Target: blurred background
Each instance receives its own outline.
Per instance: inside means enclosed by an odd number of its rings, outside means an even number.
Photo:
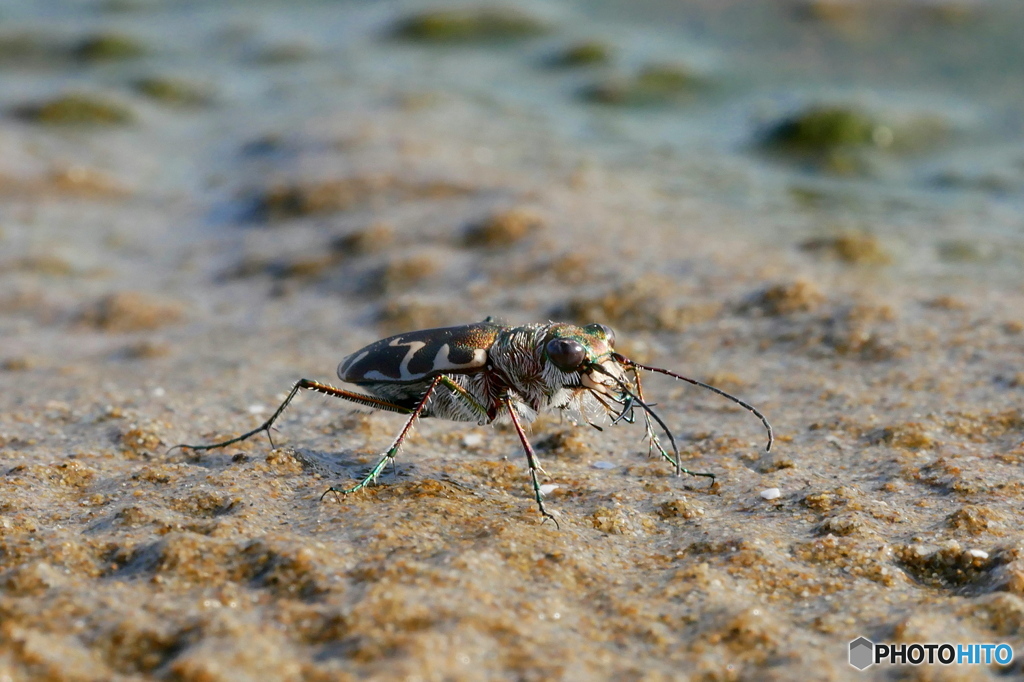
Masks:
[[[887,260],[897,274],[1013,278],[1020,265],[1024,187],[1024,51],[1019,36],[1024,10],[1019,3],[957,0],[710,2],[547,2],[459,5],[406,2],[203,2],[144,0],[10,2],[0,5],[0,104],[4,112],[2,171],[4,255],[62,258],[72,267],[93,267],[96,259],[47,229],[48,218],[18,204],[22,189],[83,194],[122,193],[189,204],[189,216],[151,238],[193,240],[226,237],[234,230],[360,206],[298,206],[308,198],[284,195],[316,191],[295,179],[337,174],[337,146],[349,145],[348,163],[373,141],[389,136],[391,153],[416,157],[401,129],[372,129],[375,112],[405,111],[403,126],[422,125],[424,137],[460,137],[473,144],[463,169],[511,167],[515,135],[551,139],[610,166],[648,171],[662,194],[705,197],[749,213],[732,227],[748,239],[785,240],[808,250],[839,248],[839,257]],[[487,127],[505,127],[505,144],[474,138]],[[341,233],[354,222],[336,216],[332,228]],[[374,173],[369,161],[359,175]]]
[[[455,3],[351,0],[0,0],[0,680],[517,679],[846,679],[848,641],[1024,642],[1022,343],[1024,332],[1024,3],[1014,0],[555,0]],[[322,491],[360,479],[402,427],[402,416],[358,413],[321,395],[298,397],[274,435],[199,454],[170,445],[215,442],[257,427],[300,377],[330,381],[341,357],[391,333],[478,321],[490,315],[514,324],[556,319],[613,326],[620,352],[721,387],[764,411],[779,437],[768,454],[757,419],[717,396],[654,376],[644,387],[676,437],[685,467],[719,476],[713,489],[646,457],[642,425],[593,430],[544,416],[532,430],[561,529],[539,523],[518,438],[509,429],[423,420],[381,485],[335,500]],[[946,679],[926,667],[877,673]],[[975,667],[955,672],[997,676],[1007,670]]]

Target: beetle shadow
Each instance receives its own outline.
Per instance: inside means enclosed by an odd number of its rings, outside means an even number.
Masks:
[[[368,460],[365,451],[350,449],[338,451],[324,451],[305,448],[295,448],[292,452],[294,457],[307,469],[330,479],[346,479],[361,480],[377,462],[382,453],[374,453]],[[415,468],[412,462],[406,461],[398,464],[397,471],[390,465],[381,473],[381,480],[393,479],[399,476],[405,477]]]

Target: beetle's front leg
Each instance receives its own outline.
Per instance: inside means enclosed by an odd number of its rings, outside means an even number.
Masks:
[[[543,517],[551,519],[555,523],[556,528],[560,528],[557,519],[545,509],[539,483],[538,473],[544,470],[539,466],[535,452],[521,425],[518,415],[509,397],[506,395],[501,398],[501,401],[508,411],[513,425],[520,439],[526,453],[533,488],[536,502]]]
[[[692,476],[711,478],[711,488],[715,485],[716,476],[712,473],[704,472],[695,472],[681,466],[681,457],[672,435],[659,417],[658,423],[664,427],[674,448],[675,456],[670,455],[662,445],[653,428],[652,418],[657,417],[649,408],[644,410],[646,428],[650,454],[652,448],[656,447],[664,458],[674,466],[677,476],[685,473]],[[639,373],[637,366],[632,367],[637,390],[637,397],[642,405],[647,403],[643,396]]]
[[[375,482],[389,462],[393,463],[402,444],[410,432],[416,420],[424,410],[435,389],[442,380],[442,376],[437,376],[432,380],[423,396],[411,413],[403,428],[392,444],[377,463],[359,483],[349,489],[340,489],[332,486],[321,495],[321,501],[329,493],[334,493],[336,497],[356,492]]]
[[[646,434],[649,448],[648,457],[652,456],[655,448],[659,451],[661,457],[673,465],[678,476],[681,472],[681,464],[679,460],[671,455],[667,451],[661,443],[654,429],[652,419],[649,413],[644,411]],[[643,393],[639,373],[635,367],[632,369],[637,391],[637,396],[641,402],[646,402]]]

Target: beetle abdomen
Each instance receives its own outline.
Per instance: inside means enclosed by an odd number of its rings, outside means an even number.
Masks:
[[[338,376],[342,381],[355,384],[368,383],[399,383],[416,382],[442,374],[465,374],[483,370],[487,363],[488,351],[503,327],[485,322],[461,326],[415,331],[390,337],[373,343],[343,359],[338,368]]]

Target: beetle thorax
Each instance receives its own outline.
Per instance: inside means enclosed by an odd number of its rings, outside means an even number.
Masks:
[[[510,328],[499,335],[488,356],[499,390],[504,390],[520,405],[522,417],[532,419],[535,413],[551,408],[576,407],[581,393],[579,373],[565,373],[544,359],[544,342],[552,325],[537,324]]]
[[[496,383],[533,403],[529,398],[543,396],[548,383],[544,374],[545,365],[542,353],[542,341],[546,332],[547,325],[538,324],[509,328],[500,333],[488,354],[489,367],[495,374]]]

